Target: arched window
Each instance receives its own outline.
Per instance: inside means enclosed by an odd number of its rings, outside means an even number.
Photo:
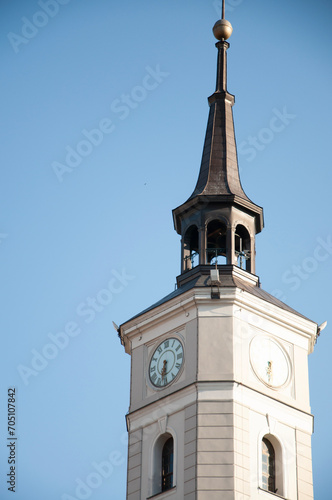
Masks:
[[[173,439],[171,436],[165,443],[162,450],[162,492],[167,491],[173,487],[173,472],[174,452],[174,448]]]
[[[152,466],[151,497],[162,492],[167,491],[175,487],[176,481],[176,469],[175,459],[176,455],[175,450],[175,442],[173,437],[168,431],[157,438],[154,444],[151,458]]]
[[[276,468],[275,451],[273,446],[269,440],[264,437],[262,441],[262,488],[267,491],[271,492],[276,493]]]
[[[198,234],[198,230],[196,226],[192,224],[188,229],[185,234],[184,239],[184,256],[183,254],[184,262],[184,269],[185,271],[189,270],[198,265],[199,261],[199,253],[198,243],[199,239]]]
[[[235,252],[237,260],[237,265],[241,268],[250,272],[251,265],[250,258],[251,258],[250,251],[250,236],[246,228],[241,225],[237,225],[235,232]]]
[[[207,230],[207,264],[226,264],[226,235],[227,227],[222,221],[218,220],[214,220],[208,223]]]

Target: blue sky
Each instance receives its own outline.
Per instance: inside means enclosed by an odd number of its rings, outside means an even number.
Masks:
[[[58,0],[51,3],[13,0],[1,2],[1,96],[2,180],[0,188],[1,333],[1,400],[0,499],[13,498],[2,482],[7,471],[6,426],[7,387],[17,388],[17,500],[65,500],[105,459],[113,464],[103,482],[87,493],[87,498],[124,500],[126,484],[126,437],[125,416],[129,402],[130,357],[124,353],[112,325],[112,320],[119,324],[173,290],[180,265],[180,241],[172,226],[171,210],[186,200],[194,188],[198,174],[208,112],[207,97],[215,90],[216,52],[211,28],[218,18],[216,1],[149,0],[137,2]],[[257,238],[257,272],[264,288],[319,324],[330,318],[332,254],[331,201],[331,92],[332,6],[329,0],[280,2],[226,0],[226,15],[235,29],[230,41],[228,90],[236,96],[234,113],[242,183],[249,197],[264,208],[265,228]],[[332,410],[330,362],[332,336],[328,325],[309,360],[312,413],[316,416],[313,442],[315,500],[327,500],[330,489],[330,417]],[[278,132],[272,125],[275,116],[282,115]],[[45,351],[49,359],[39,357]]]

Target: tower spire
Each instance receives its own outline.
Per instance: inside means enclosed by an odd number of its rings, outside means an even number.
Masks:
[[[219,91],[227,92],[227,54],[226,52],[229,47],[229,43],[225,41],[231,36],[233,29],[231,23],[224,19],[225,13],[225,0],[223,0],[222,11],[222,19],[216,22],[213,28],[213,32],[215,36],[219,41],[216,45],[218,49],[217,74],[216,92],[221,92]]]
[[[191,197],[202,194],[227,195],[237,195],[246,200],[250,201],[244,192],[240,183],[237,154],[232,110],[235,100],[234,96],[227,91],[227,51],[230,44],[226,41],[231,35],[233,30],[231,25],[226,19],[221,19],[214,24],[213,32],[218,41],[216,45],[218,52],[217,66],[216,89],[214,93],[208,99],[210,110],[199,176],[196,187]]]
[[[173,211],[174,224],[177,232],[182,235],[182,273],[192,268],[192,254],[199,254],[199,265],[211,265],[211,255],[210,248],[215,247],[216,251],[216,260],[222,256],[226,259],[221,263],[229,265],[238,265],[253,273],[255,269],[254,260],[255,249],[254,244],[254,236],[263,228],[263,210],[249,199],[243,189],[240,180],[232,108],[236,99],[227,91],[227,51],[230,45],[226,40],[231,36],[233,29],[231,23],[224,18],[225,12],[225,1],[223,1],[222,10],[222,18],[216,22],[213,28],[214,35],[217,40],[216,47],[218,51],[216,85],[216,90],[208,99],[210,109],[199,175],[196,186],[193,193],[185,203]],[[212,212],[218,221],[208,229],[209,222]],[[219,235],[218,243],[213,238],[210,233],[212,230]],[[241,227],[238,231],[234,225],[236,220],[242,222]]]

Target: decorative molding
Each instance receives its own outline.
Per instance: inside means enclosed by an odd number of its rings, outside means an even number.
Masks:
[[[164,415],[166,416],[160,418],[158,421],[159,427],[162,434],[165,434],[166,432],[168,417],[168,415]]]
[[[267,413],[266,416],[267,422],[269,429],[269,433],[273,435],[274,433],[275,435],[275,427],[276,429],[277,420],[272,417]]]

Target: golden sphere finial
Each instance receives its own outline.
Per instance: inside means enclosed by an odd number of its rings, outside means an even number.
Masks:
[[[221,41],[222,40],[227,40],[231,35],[233,30],[232,26],[230,22],[224,19],[221,19],[216,22],[213,28],[213,32],[216,39]]]

